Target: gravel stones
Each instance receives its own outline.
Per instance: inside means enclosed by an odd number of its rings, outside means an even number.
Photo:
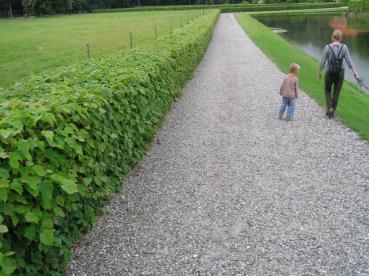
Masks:
[[[113,198],[108,207],[109,212],[98,220],[98,224],[82,240],[79,246],[74,249],[68,268],[69,275],[177,274],[181,275],[195,273],[201,275],[221,274],[302,275],[363,275],[369,272],[369,145],[358,138],[357,134],[342,125],[336,120],[325,120],[323,109],[302,92],[297,102],[294,122],[278,121],[279,87],[284,75],[248,38],[231,14],[222,14],[216,27],[212,41],[202,62],[157,135],[160,143],[155,143],[139,165],[134,169],[123,185],[122,192]]]

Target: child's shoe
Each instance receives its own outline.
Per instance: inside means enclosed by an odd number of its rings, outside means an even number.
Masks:
[[[292,117],[288,117],[287,116],[286,121],[292,121],[294,119]]]

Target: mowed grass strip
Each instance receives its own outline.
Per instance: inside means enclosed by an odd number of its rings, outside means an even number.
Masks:
[[[27,75],[37,73],[41,71],[71,64],[87,58],[86,43],[90,44],[92,57],[115,52],[129,47],[129,33],[133,32],[133,47],[137,46],[150,45],[155,38],[155,24],[158,36],[166,35],[173,29],[178,28],[202,14],[202,11],[170,11],[158,12],[142,12],[124,13],[92,14],[48,17],[31,19],[0,20],[0,87],[6,87],[22,79]]]
[[[324,85],[324,80],[318,80],[316,76],[319,64],[317,60],[311,57],[256,20],[249,15],[245,14],[237,14],[236,18],[247,34],[260,49],[284,72],[288,70],[290,63],[295,62],[301,65],[301,70],[299,76],[300,87],[310,96],[316,100],[321,106],[325,106]],[[337,114],[347,126],[353,129],[364,139],[369,141],[369,96],[365,94],[354,85],[349,82],[345,81],[341,93],[339,106]],[[352,73],[347,70],[346,74]]]

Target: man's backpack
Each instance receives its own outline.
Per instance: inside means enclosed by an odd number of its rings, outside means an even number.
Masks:
[[[328,71],[329,71],[335,74],[339,74],[341,71],[343,61],[343,57],[340,57],[340,55],[344,46],[342,44],[337,55],[337,57],[335,54],[331,45],[328,45],[332,53],[332,56],[329,62],[329,66]]]

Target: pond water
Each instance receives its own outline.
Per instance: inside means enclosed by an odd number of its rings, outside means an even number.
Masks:
[[[292,15],[284,16],[266,16],[256,17],[259,21],[269,27],[283,29],[287,31],[280,34],[285,38],[310,55],[319,60],[325,45],[330,42],[331,33],[335,29],[340,29],[344,35],[343,41],[349,48],[352,59],[360,75],[364,80],[364,82],[369,83],[369,18],[346,18],[342,15],[338,14],[336,15],[300,15],[296,16]],[[351,70],[346,65],[346,71],[345,75],[346,79],[356,83]]]

